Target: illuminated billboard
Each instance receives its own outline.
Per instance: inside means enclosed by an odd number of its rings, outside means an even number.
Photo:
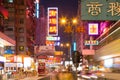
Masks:
[[[99,34],[98,31],[98,23],[89,23],[88,26],[88,34],[91,35],[98,35]]]
[[[4,53],[7,54],[14,54],[15,52],[15,46],[5,46],[4,49]]]
[[[58,34],[58,8],[54,7],[49,7],[48,10],[48,35],[53,36],[57,36]]]
[[[84,44],[85,42],[85,45],[98,45],[100,43],[96,40],[85,40]]]
[[[46,40],[53,41],[60,41],[60,37],[56,36],[58,37],[54,36],[47,36]]]

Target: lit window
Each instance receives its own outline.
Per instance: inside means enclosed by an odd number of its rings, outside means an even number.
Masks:
[[[13,0],[9,0],[10,3],[13,3]]]
[[[19,37],[19,41],[22,42],[24,41],[24,37]]]
[[[24,51],[24,46],[19,46],[19,51]]]
[[[24,32],[24,28],[20,27],[19,30],[20,33],[23,33]]]

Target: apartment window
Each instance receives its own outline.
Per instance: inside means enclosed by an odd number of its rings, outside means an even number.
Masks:
[[[9,3],[13,3],[13,0],[8,0]]]
[[[22,42],[24,41],[24,37],[19,37],[19,41]]]
[[[8,27],[4,30],[9,31],[14,31],[14,27]]]
[[[20,4],[24,5],[22,4],[24,4],[24,0],[20,0]]]
[[[20,27],[18,31],[21,33],[25,32],[24,31],[24,28]]]
[[[20,5],[24,5],[24,0],[20,0],[16,2],[16,3]]]
[[[24,51],[24,46],[19,46],[19,51]]]
[[[21,18],[19,23],[22,24],[24,23],[24,19],[22,18]]]
[[[11,22],[14,22],[14,18],[10,17],[9,18],[8,20]]]
[[[9,12],[12,13],[15,11],[13,7],[9,7]]]
[[[20,9],[19,12],[19,14],[24,14],[24,9]]]

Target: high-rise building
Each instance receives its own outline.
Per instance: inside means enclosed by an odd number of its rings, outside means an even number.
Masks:
[[[2,0],[1,2],[2,6],[6,8],[7,9],[9,14],[8,19],[5,19],[4,22],[4,33],[16,41],[16,54],[24,54],[29,55],[33,53],[34,36],[35,24],[34,9],[34,0]]]
[[[36,25],[37,23],[36,27],[36,31],[35,34],[36,32],[35,37],[35,45],[40,45],[38,46],[46,45],[46,41],[47,31],[47,18],[45,14],[45,10],[43,5],[40,5],[40,12],[39,17],[40,18],[36,19]]]
[[[4,33],[16,41],[16,54],[35,55],[34,54],[34,45],[45,45],[46,41],[47,29],[47,17],[45,16],[45,12],[44,8],[42,4],[41,5],[39,0],[19,0],[21,1],[17,0],[1,0],[1,5],[8,11],[9,15],[7,19],[4,19],[4,24],[2,29]],[[37,5],[40,5],[38,6],[36,6],[36,3],[38,2],[38,4]],[[39,10],[38,12],[36,11]],[[1,19],[3,19],[2,17]]]

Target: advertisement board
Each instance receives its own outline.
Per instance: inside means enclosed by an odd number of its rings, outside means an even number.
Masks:
[[[55,46],[35,46],[34,49],[34,53],[37,54],[49,54],[53,55],[55,51]]]

